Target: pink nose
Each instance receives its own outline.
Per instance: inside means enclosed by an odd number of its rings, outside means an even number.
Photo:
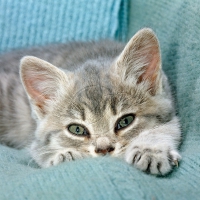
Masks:
[[[111,152],[114,151],[115,148],[111,146],[109,146],[105,148],[96,148],[95,151],[96,153],[100,153],[105,155],[106,154]]]

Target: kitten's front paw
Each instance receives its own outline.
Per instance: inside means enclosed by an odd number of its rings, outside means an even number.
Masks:
[[[83,158],[83,155],[78,152],[70,150],[71,151],[63,151],[57,152],[53,154],[48,158],[47,162],[44,162],[44,166],[42,167],[48,167],[58,165],[58,164],[66,161],[69,162],[67,161],[72,161],[78,159]]]
[[[170,150],[170,148],[164,147],[163,146],[157,147],[152,147],[143,145],[139,146],[135,145],[130,148],[128,148],[125,154],[125,160],[130,164],[132,164],[137,168],[148,173],[154,174],[157,175],[164,175],[171,171],[172,170],[172,166],[174,165],[178,166],[178,162],[180,161],[181,157],[179,153],[175,150]]]

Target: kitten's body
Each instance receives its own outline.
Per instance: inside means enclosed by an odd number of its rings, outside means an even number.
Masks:
[[[129,42],[124,49],[124,45],[116,42],[105,41],[97,43],[77,43],[69,45],[59,45],[33,49],[25,52],[21,51],[3,55],[0,58],[0,142],[19,148],[31,145],[30,151],[33,158],[40,166],[46,167],[63,162],[85,157],[103,155],[107,153],[113,156],[124,158],[128,163],[132,163],[141,170],[150,172],[154,174],[164,174],[170,171],[174,162],[181,160],[177,150],[180,139],[179,123],[175,113],[169,88],[166,77],[160,68],[160,56],[158,43],[153,33],[149,29],[145,29]],[[25,57],[21,62],[21,77],[25,90],[22,85],[18,73],[18,62],[24,55],[30,55],[36,57]],[[84,134],[80,135],[72,134],[73,126],[84,129]],[[131,119],[131,123],[126,124],[124,120]],[[117,127],[120,123],[126,127]],[[52,65],[62,68],[62,71]]]

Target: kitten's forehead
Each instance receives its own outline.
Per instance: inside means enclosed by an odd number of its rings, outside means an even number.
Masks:
[[[76,94],[74,99],[76,103],[83,107],[83,109],[88,110],[92,113],[98,116],[102,116],[107,108],[110,107],[112,111],[112,114],[116,115],[116,108],[117,104],[116,99],[114,88],[113,88],[109,78],[108,74],[103,73],[103,70],[98,68],[92,67],[85,69],[85,71],[79,76],[79,80],[77,80],[75,84],[76,89]]]
[[[69,112],[71,117],[78,118],[85,120],[87,114],[87,120],[89,112],[92,119],[96,121],[105,119],[109,120],[109,116],[113,115],[117,115],[121,112],[131,110],[128,112],[133,112],[134,104],[134,100],[138,101],[136,96],[140,95],[138,91],[134,92],[134,87],[132,88],[130,93],[129,89],[125,85],[121,84],[120,80],[113,80],[112,72],[111,71],[110,66],[103,63],[88,63],[82,68],[75,72],[76,78],[74,81],[74,88],[72,94],[72,101],[68,105]]]
[[[110,79],[109,74],[109,64],[102,62],[95,62],[91,61],[93,62],[89,62],[75,72],[73,87],[70,93],[71,99],[68,103],[68,111],[72,117],[77,118],[77,117],[85,120],[87,114],[90,113],[95,116],[101,117],[101,119],[104,114],[106,109],[111,109],[112,115],[116,115],[116,109],[117,105],[116,98],[114,94],[115,92]]]

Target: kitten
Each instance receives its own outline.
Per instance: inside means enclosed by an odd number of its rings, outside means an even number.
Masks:
[[[139,31],[128,43],[125,47],[122,43],[107,41],[50,46],[42,48],[37,48],[5,54],[0,57],[0,139],[2,143],[18,148],[30,146],[30,154],[40,167],[47,167],[64,162],[86,157],[94,157],[108,154],[112,156],[122,158],[139,169],[150,173],[163,175],[171,171],[173,165],[177,165],[181,157],[178,151],[181,135],[178,118],[176,116],[167,79],[161,68],[161,58],[158,40],[151,29],[146,28]],[[20,71],[21,83],[18,75],[17,62],[23,55],[33,55],[22,57],[20,65]]]

